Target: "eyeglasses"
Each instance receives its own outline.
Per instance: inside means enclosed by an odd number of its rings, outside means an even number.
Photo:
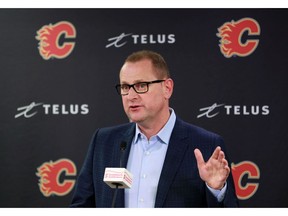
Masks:
[[[164,81],[166,80],[153,80],[155,81],[145,82],[139,82],[131,85],[127,84],[117,84],[115,87],[119,95],[128,95],[129,91],[131,87],[134,89],[136,93],[141,94],[145,93],[149,91],[149,85],[155,83],[159,83]]]

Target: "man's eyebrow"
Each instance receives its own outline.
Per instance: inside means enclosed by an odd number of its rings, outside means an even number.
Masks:
[[[132,84],[140,83],[141,82],[147,82],[142,79],[140,80],[135,80]],[[129,83],[125,81],[124,81],[120,83],[123,84],[128,84],[129,86]],[[131,85],[131,84],[130,84],[130,85]]]

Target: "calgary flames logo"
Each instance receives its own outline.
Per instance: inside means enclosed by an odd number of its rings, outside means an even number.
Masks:
[[[254,182],[250,182],[250,184],[248,181],[258,180],[260,177],[260,172],[258,166],[254,163],[250,161],[244,161],[242,162],[237,164],[233,164],[233,162],[231,166],[232,168],[232,173],[234,181],[236,193],[238,198],[242,200],[244,200],[248,199],[254,195],[258,189],[259,183]],[[243,180],[245,175],[247,175],[247,180],[245,183]]]
[[[54,162],[51,162],[53,161],[43,163],[40,167],[36,168],[38,172],[36,174],[39,178],[40,176],[39,182],[39,186],[40,190],[44,196],[48,197],[55,194],[59,196],[63,196],[67,194],[73,189],[75,182],[75,180],[67,180],[67,179],[60,182],[60,176],[64,171],[66,177],[69,176],[76,176],[76,168],[73,162],[67,159],[61,159]]]
[[[216,35],[221,38],[219,46],[222,53],[225,57],[229,58],[234,55],[240,56],[242,57],[247,56],[254,52],[254,51],[257,47],[259,42],[259,40],[255,39],[250,39],[248,40],[244,43],[241,42],[242,38],[244,32],[247,31],[249,36],[254,35],[260,35],[260,27],[256,20],[249,18],[244,18],[236,22],[232,20],[231,22],[228,22],[223,25],[219,28],[218,27],[218,32],[220,32]]]
[[[48,60],[53,57],[60,59],[62,59],[66,57],[71,53],[74,48],[75,44],[75,42],[63,42],[61,46],[60,42],[60,38],[63,34],[65,39],[70,38],[75,38],[76,36],[76,31],[73,25],[70,23],[66,21],[62,21],[60,22],[59,22],[54,25],[51,24],[43,26],[41,29],[37,31],[37,34],[36,39],[39,40],[38,46],[39,52],[43,59]]]

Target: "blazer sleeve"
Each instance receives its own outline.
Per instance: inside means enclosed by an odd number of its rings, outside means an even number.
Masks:
[[[93,172],[92,174],[93,166],[93,159],[94,155],[95,143],[94,141],[97,135],[98,131],[99,130],[97,130],[94,135],[90,144],[85,160],[78,177],[76,182],[74,194],[72,198],[72,203],[71,201],[70,207],[94,207],[96,206],[95,199],[95,194],[93,180]]]

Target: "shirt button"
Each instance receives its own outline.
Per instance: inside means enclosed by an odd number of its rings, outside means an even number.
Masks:
[[[145,199],[141,198],[140,197],[139,202],[143,203],[145,201],[143,200]]]
[[[150,155],[150,153],[151,152],[147,151],[145,153],[146,156]]]
[[[142,177],[144,179],[148,176],[145,174],[143,174]]]

